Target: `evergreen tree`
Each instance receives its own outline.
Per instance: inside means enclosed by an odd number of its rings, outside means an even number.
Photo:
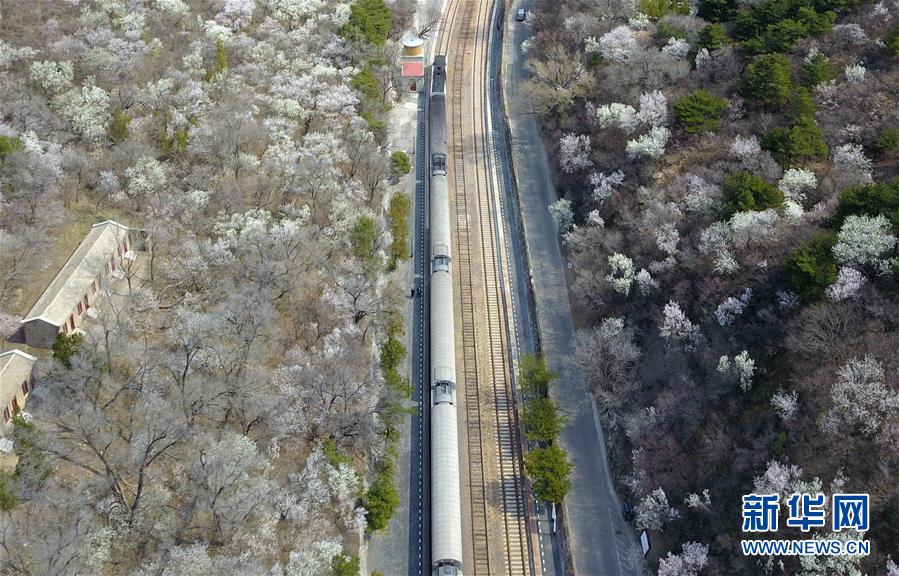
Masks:
[[[745,75],[740,86],[740,93],[744,96],[770,107],[781,107],[788,103],[792,92],[791,74],[789,60],[782,54],[765,54],[758,57],[747,66]]]
[[[687,133],[694,134],[717,130],[720,124],[721,116],[726,108],[726,100],[716,97],[704,90],[696,90],[690,94],[680,99],[674,105],[675,115],[678,123],[683,126]]]
[[[571,483],[569,477],[572,470],[572,465],[566,453],[555,444],[545,448],[537,448],[529,451],[525,458],[526,469],[533,482],[534,490],[540,499],[556,503],[561,503],[571,488]]]

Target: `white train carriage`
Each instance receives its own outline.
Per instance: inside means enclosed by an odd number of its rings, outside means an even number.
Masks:
[[[432,272],[443,271],[450,272],[451,258],[451,231],[447,179],[445,175],[435,175],[431,177],[430,196],[430,237],[432,264]]]
[[[431,453],[432,467],[437,473],[431,473],[431,496],[432,514],[431,537],[431,553],[434,576],[461,576],[462,543],[461,538],[461,503],[459,473],[457,418],[455,405],[448,403],[441,403],[431,407]]]
[[[432,405],[440,404],[445,402],[455,406],[455,362],[453,305],[452,276],[447,272],[440,271],[432,274],[430,286],[431,307],[430,330],[430,350]]]

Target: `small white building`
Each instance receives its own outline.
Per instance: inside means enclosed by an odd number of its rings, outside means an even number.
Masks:
[[[36,348],[51,348],[59,333],[72,333],[80,324],[98,293],[102,279],[109,274],[116,274],[122,264],[122,259],[132,250],[128,227],[111,220],[94,225],[22,321],[26,343]]]
[[[35,382],[32,371],[36,358],[33,356],[19,350],[14,349],[0,354],[0,406],[2,406],[2,419],[0,419],[0,431],[7,431],[10,427],[13,414],[19,410],[24,409],[26,399],[34,388]]]

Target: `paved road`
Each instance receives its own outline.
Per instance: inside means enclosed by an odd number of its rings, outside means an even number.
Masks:
[[[562,255],[555,226],[546,207],[557,199],[552,183],[546,155],[529,101],[521,87],[528,74],[524,68],[520,45],[530,34],[526,26],[510,18],[505,52],[504,85],[511,135],[511,153],[516,177],[530,263],[541,345],[550,368],[561,374],[560,382],[550,392],[568,418],[568,424],[560,437],[560,444],[568,451],[573,463],[572,490],[564,504],[574,572],[578,576],[627,576],[640,574],[640,568],[632,557],[636,542],[629,526],[621,517],[619,500],[615,494],[607,464],[604,441],[596,409],[579,370],[574,365],[575,331],[568,299],[565,272],[567,265]],[[519,7],[530,8],[530,0],[522,0],[509,7],[511,15]]]

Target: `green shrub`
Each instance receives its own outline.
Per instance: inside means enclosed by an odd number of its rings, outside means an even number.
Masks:
[[[796,87],[790,98],[790,103],[789,114],[792,120],[797,121],[808,118],[814,119],[817,107],[808,90],[804,87]]]
[[[361,216],[357,220],[351,233],[351,243],[354,255],[360,259],[369,262],[374,259],[376,251],[376,243],[378,235],[377,226],[373,218],[369,216]]]
[[[395,485],[395,466],[391,461],[385,460],[381,464],[366,494],[366,521],[370,531],[377,531],[386,528],[400,501],[400,497]]]
[[[527,439],[535,441],[555,441],[563,428],[565,419],[558,411],[552,400],[544,397],[538,397],[527,402],[522,411],[522,421]]]
[[[833,28],[836,18],[836,12],[829,10],[822,12],[817,12],[812,8],[803,5],[797,12],[796,18],[805,25],[809,34],[813,36],[820,36],[829,33]]]
[[[76,353],[84,341],[84,336],[79,333],[71,334],[59,333],[52,347],[54,356],[61,364],[67,368],[71,368],[70,358]]]
[[[170,156],[180,154],[187,148],[189,141],[188,132],[186,128],[179,128],[174,131],[171,138],[168,137],[164,128],[159,141],[160,149],[166,156]]]
[[[825,0],[766,0],[753,8],[742,8],[733,19],[733,36],[744,43],[744,48],[749,47],[755,52],[790,52],[799,40],[808,36],[819,36],[831,30],[836,18],[836,13]]]
[[[690,4],[688,0],[640,0],[640,11],[651,18],[657,20],[671,13],[684,14],[689,14]]]
[[[761,35],[765,28],[764,24],[758,17],[755,11],[743,8],[739,11],[733,19],[732,35],[737,39],[741,41],[749,40],[757,37]]]
[[[715,50],[723,46],[729,42],[729,38],[723,26],[719,24],[709,24],[701,29],[698,36],[698,44],[699,48],[705,48],[711,51]]]
[[[18,138],[0,135],[0,162],[2,162],[10,153],[24,149],[24,143]]]
[[[380,83],[370,67],[366,67],[354,76],[351,82],[352,86],[361,92],[366,99],[371,103],[375,103],[380,102],[381,98]]]
[[[340,33],[345,36],[358,37],[375,46],[381,46],[385,44],[391,30],[392,22],[391,12],[383,0],[359,0],[352,5],[349,22],[341,28]]]
[[[342,554],[338,554],[333,557],[332,560],[330,572],[327,576],[359,576],[360,570],[360,559],[355,555],[346,556]]]
[[[720,126],[721,116],[726,108],[726,103],[724,99],[713,96],[705,90],[697,90],[689,95],[682,98],[675,103],[674,109],[677,122],[685,128],[686,132],[693,134],[716,130]]]
[[[131,119],[119,106],[113,111],[112,120],[110,126],[110,137],[113,142],[119,143],[124,141],[128,138],[129,132],[128,127]]]
[[[892,27],[884,37],[884,44],[887,50],[894,56],[899,56],[899,25],[897,25]]]
[[[740,93],[744,96],[766,106],[773,107],[782,107],[789,101],[792,91],[791,73],[789,60],[782,54],[765,54],[755,58],[755,60],[747,66],[745,75],[740,84]]]
[[[387,136],[386,125],[384,121],[370,111],[363,111],[359,114],[366,122],[370,131],[374,134],[376,143],[385,141]]]
[[[828,156],[829,149],[821,131],[813,117],[803,117],[790,127],[773,129],[763,136],[761,142],[761,147],[771,153],[781,166],[787,167],[793,164],[798,160],[806,160],[815,158],[823,159]]]
[[[16,450],[17,460],[14,476],[24,490],[30,493],[35,492],[43,486],[45,482],[52,474],[52,468],[47,458],[46,452],[40,447],[42,434],[33,423],[25,420],[19,412],[12,417],[13,426],[12,437]]]
[[[775,438],[772,448],[772,455],[778,459],[782,458],[785,453],[787,446],[788,440],[788,436],[786,430],[780,430]]]
[[[848,188],[841,193],[840,200],[835,213],[831,221],[831,225],[839,227],[847,215],[862,215],[875,216],[881,213],[890,220],[894,234],[899,235],[899,176],[889,181],[879,182]]]
[[[407,352],[402,342],[393,334],[389,334],[387,339],[382,346],[380,354],[380,361],[383,370],[396,370],[405,357]]]
[[[899,148],[899,128],[882,127],[879,131],[872,143],[872,147],[875,153],[879,155],[886,153]]]
[[[569,478],[572,468],[571,464],[566,453],[556,445],[550,445],[550,447],[531,449],[525,457],[525,464],[527,472],[531,478],[535,492],[540,499],[558,504],[562,502],[571,488],[571,483]]]
[[[337,467],[345,464],[352,465],[353,461],[351,457],[338,447],[335,441],[331,438],[327,438],[322,443],[322,451],[332,466]]]
[[[771,52],[788,52],[792,50],[797,42],[808,35],[808,29],[804,23],[793,19],[785,19],[773,24],[768,25],[762,41],[766,49]]]
[[[4,471],[0,471],[0,511],[6,512],[10,512],[15,509],[19,502],[17,486],[15,480],[12,475]]]
[[[205,78],[207,82],[211,82],[223,72],[229,68],[228,56],[221,38],[216,39],[214,59],[213,65],[207,70]]]
[[[727,176],[722,187],[725,203],[725,217],[730,218],[735,212],[760,211],[773,208],[780,209],[784,202],[783,193],[774,185],[747,171],[740,171]]]
[[[557,380],[559,375],[551,371],[547,366],[544,358],[536,355],[526,354],[521,356],[519,362],[517,382],[518,388],[532,395],[545,395],[551,384]]]
[[[392,240],[390,251],[390,268],[395,267],[397,261],[407,258],[409,254],[408,249],[409,226],[408,220],[411,209],[411,202],[408,194],[398,192],[393,195],[391,199],[388,212],[391,224]]]
[[[824,297],[826,288],[836,281],[838,269],[832,250],[837,241],[836,233],[824,232],[806,243],[786,260],[786,270],[791,286],[800,296],[807,303],[819,301]]]
[[[704,19],[711,22],[722,22],[731,20],[736,13],[739,5],[737,0],[700,0],[698,8],[698,15]]]
[[[802,79],[804,84],[810,87],[813,87],[833,79],[835,77],[835,73],[828,57],[821,53],[817,53],[805,61],[802,67]]]
[[[668,40],[672,37],[682,40],[687,40],[687,34],[684,29],[674,26],[666,22],[661,22],[656,25],[655,39],[663,44],[666,44]]]
[[[391,170],[395,175],[400,176],[408,174],[411,171],[412,167],[409,157],[405,152],[397,150],[392,153],[390,158],[391,164]]]
[[[855,6],[858,5],[860,0],[815,0],[814,3],[815,9],[819,11],[834,11],[840,13],[846,12]]]

